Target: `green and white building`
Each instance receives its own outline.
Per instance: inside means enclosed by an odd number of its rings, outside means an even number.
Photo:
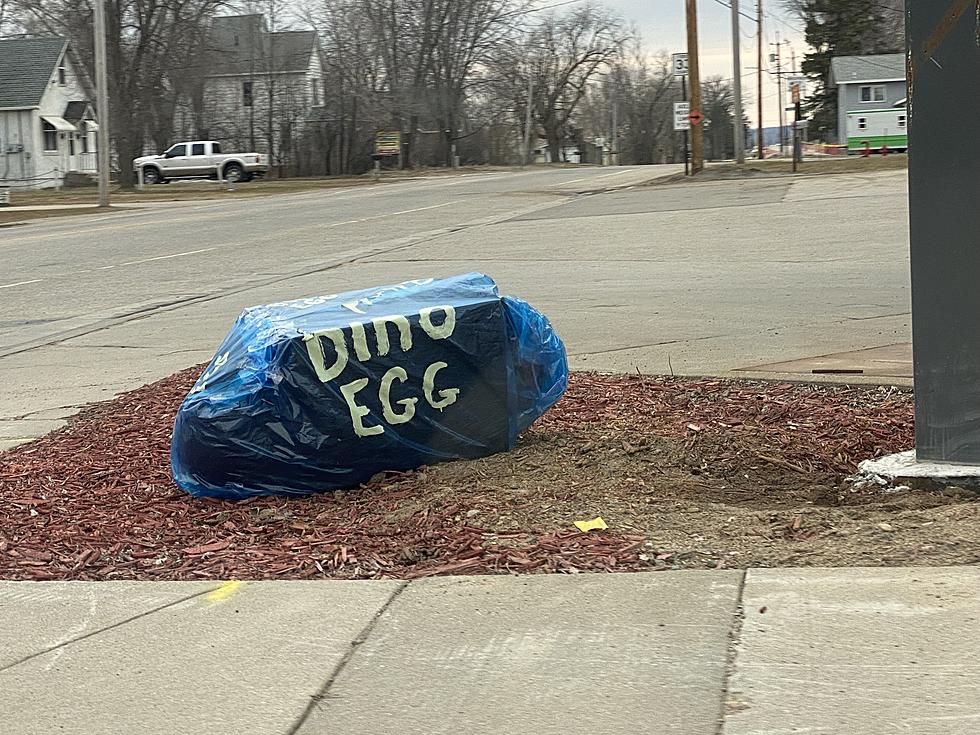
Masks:
[[[838,138],[840,143],[846,145],[849,152],[858,152],[867,146],[876,151],[885,146],[894,151],[907,150],[907,91],[904,54],[883,54],[867,56],[845,56],[832,58],[829,83],[838,89]]]

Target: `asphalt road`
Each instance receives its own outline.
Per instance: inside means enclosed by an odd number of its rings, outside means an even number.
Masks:
[[[51,430],[80,406],[207,360],[243,306],[476,269],[494,275],[504,291],[526,298],[551,317],[567,343],[573,368],[652,373],[721,374],[763,363],[908,341],[909,324],[905,173],[759,179],[641,187],[636,184],[677,171],[674,166],[534,170],[426,178],[384,185],[245,200],[181,203],[110,215],[66,218],[0,230],[0,369],[5,388],[0,395],[0,448]]]

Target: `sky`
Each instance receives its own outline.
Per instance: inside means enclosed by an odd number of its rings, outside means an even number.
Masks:
[[[685,0],[603,0],[605,4],[638,26],[647,53],[656,53],[662,50],[669,53],[686,51]],[[720,75],[726,78],[732,78],[731,11],[726,0],[698,0],[699,55],[701,76]],[[769,53],[776,50],[770,46],[778,40],[791,42],[781,46],[784,69],[790,70],[791,50],[796,52],[797,70],[806,50],[801,23],[786,12],[780,0],[763,0],[764,67],[775,70],[775,65],[768,63]],[[748,118],[756,125],[756,16],[756,0],[740,0],[740,23],[743,100]],[[763,81],[763,122],[766,127],[778,125],[778,99],[775,75],[765,74]],[[784,103],[789,106],[788,96],[784,89]]]

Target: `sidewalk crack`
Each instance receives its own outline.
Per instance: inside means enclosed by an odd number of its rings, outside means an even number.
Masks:
[[[204,595],[210,594],[216,588],[209,588],[136,614],[128,618],[92,631],[79,635],[23,657],[9,664],[0,667],[0,673],[47,654],[92,637],[97,636],[145,617]]]
[[[728,634],[727,656],[720,700],[720,710],[715,735],[724,735],[726,717],[731,712],[741,708],[740,703],[732,699],[730,687],[730,683],[735,671],[736,662],[745,615],[743,600],[745,587],[749,570],[745,569],[740,577],[736,597],[736,604],[732,621]]]
[[[331,688],[350,662],[358,648],[369,638],[382,617],[396,600],[409,585],[410,581],[405,581],[396,588],[388,599],[365,626],[351,643],[346,653],[334,668],[326,681],[316,694],[312,695],[304,710],[290,728],[286,731],[286,735],[296,735],[316,708],[318,704],[329,697]]]

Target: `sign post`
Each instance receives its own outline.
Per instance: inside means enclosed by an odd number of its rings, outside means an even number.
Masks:
[[[682,102],[674,102],[674,131],[683,131],[683,154],[685,170],[685,176],[689,175],[689,138],[690,122],[687,118],[690,111],[687,95],[688,53],[673,53],[672,58],[672,73],[675,78],[679,77],[681,81],[682,93]]]

